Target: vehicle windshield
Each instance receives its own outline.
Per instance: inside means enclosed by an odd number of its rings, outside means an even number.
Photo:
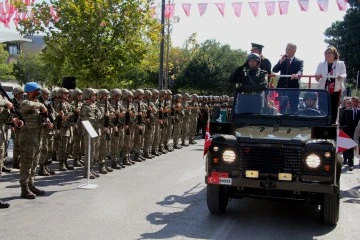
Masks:
[[[239,116],[263,116],[280,118],[285,116],[292,117],[314,118],[316,119],[330,116],[329,95],[326,90],[314,89],[268,89],[262,92],[246,94],[238,92],[236,96],[233,110],[235,115]]]

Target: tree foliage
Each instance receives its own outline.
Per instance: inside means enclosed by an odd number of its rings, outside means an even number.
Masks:
[[[360,25],[360,3],[356,0],[349,0],[350,6],[351,6],[344,17],[343,21],[337,21],[332,24],[331,27],[327,28],[325,32],[326,39],[325,42],[331,45],[336,47],[339,51],[341,55],[341,59],[345,61],[347,70],[347,74],[348,82],[353,83],[356,78],[358,69],[360,71],[360,54],[359,47],[360,31],[359,33]]]
[[[4,44],[0,44],[0,80],[3,81],[14,80],[15,78],[12,74],[12,64],[7,64],[7,62],[9,55],[7,51],[5,51],[5,46]]]
[[[39,82],[41,84],[45,83],[48,78],[48,73],[50,72],[47,65],[45,64],[41,58],[40,54],[25,54],[27,55],[22,55],[18,57],[17,61],[14,65],[13,69],[13,73],[16,78],[19,82],[19,83],[24,84],[31,81]]]
[[[76,0],[72,1],[64,0],[56,0],[49,4],[45,2],[34,5],[34,18],[21,22],[19,31],[24,34],[46,33],[45,42],[47,46],[44,52],[44,59],[47,63],[56,65],[57,73],[63,76],[70,74],[78,78],[78,83],[83,86],[108,87],[116,84],[120,86],[128,83],[129,79],[119,79],[126,72],[133,69],[142,62],[149,48],[153,43],[158,41],[159,24],[151,16],[147,2],[143,0],[134,0],[130,1],[124,0]],[[50,5],[56,11],[60,19],[52,18],[50,11]],[[18,7],[21,11],[21,0]]]

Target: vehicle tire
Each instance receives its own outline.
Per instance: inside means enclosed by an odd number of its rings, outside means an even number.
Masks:
[[[323,203],[321,207],[322,208],[321,211],[323,222],[327,224],[336,225],[339,219],[339,211],[340,197],[339,193],[333,194],[329,194],[325,193]]]
[[[227,192],[227,190],[225,186],[214,185],[208,184],[207,187],[207,205],[210,212],[214,214],[223,214],[228,204],[228,200],[229,198]]]

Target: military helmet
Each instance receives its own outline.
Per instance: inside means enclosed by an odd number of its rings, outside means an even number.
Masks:
[[[182,96],[182,98],[186,98],[190,99],[190,95],[187,93],[183,93]]]
[[[24,93],[25,92],[23,88],[24,87],[22,87],[18,86],[20,87],[15,87],[12,92],[14,96],[20,93]]]
[[[84,99],[90,99],[90,98],[92,94],[96,94],[96,93],[95,89],[89,88],[84,88],[82,92]]]
[[[133,97],[133,95],[132,91],[126,89],[122,91],[122,96],[125,98],[129,97]]]
[[[122,94],[121,90],[117,88],[113,89],[110,91],[110,97],[121,96]]]
[[[259,54],[255,53],[252,53],[248,55],[247,60],[254,60],[259,62],[260,63],[261,62],[261,58]]]
[[[159,94],[162,95],[168,94],[166,93],[168,92],[164,89],[160,89],[162,90],[159,90]]]
[[[78,88],[74,89],[71,93],[72,96],[71,97],[73,98],[78,96],[82,94],[83,92],[79,89]]]
[[[64,94],[68,94],[69,93],[68,89],[64,88],[59,88],[57,91],[57,96],[59,97],[63,95]]]
[[[167,94],[172,95],[172,93],[170,89],[168,89],[166,90]]]
[[[98,96],[101,97],[105,96],[111,93],[106,89],[100,89],[97,93]]]
[[[192,94],[191,98],[194,98],[199,99],[199,96],[196,94]]]
[[[151,91],[152,95],[159,94],[159,91],[156,89],[152,89]]]
[[[40,90],[42,95],[45,94],[50,94],[50,92],[48,88],[41,88]]]
[[[175,100],[179,100],[177,99],[182,98],[182,95],[181,94],[178,94],[174,95]]]
[[[306,99],[312,99],[316,100],[317,98],[317,94],[314,92],[306,92],[304,95],[304,99],[303,97],[304,101]]]
[[[146,90],[145,89],[144,94],[146,97],[151,97],[152,95],[151,91],[150,90]]]
[[[144,95],[144,90],[142,89],[136,89],[134,93],[134,96],[137,97],[140,95]]]

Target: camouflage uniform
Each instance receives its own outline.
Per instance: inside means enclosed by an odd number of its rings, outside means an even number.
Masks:
[[[174,149],[169,146],[169,141],[172,135],[174,120],[174,108],[173,108],[171,99],[172,97],[172,93],[170,90],[166,90],[167,92],[166,94],[165,105],[167,109],[166,115],[167,119],[167,123],[165,132],[163,140],[164,149],[171,152]]]
[[[191,98],[193,100],[189,103],[190,107],[190,116],[189,129],[188,136],[190,145],[191,144],[195,144],[195,136],[197,128],[197,124],[198,116],[200,112],[198,102],[198,96],[195,94],[193,94]]]
[[[143,144],[144,138],[145,129],[144,122],[143,118],[144,119],[146,115],[147,106],[146,105],[143,101],[142,99],[144,94],[144,90],[142,89],[137,89],[134,96],[137,98],[134,102],[134,107],[137,115],[136,116],[136,121],[134,125],[134,130],[135,128],[134,135],[134,143],[133,147],[134,155],[134,161],[140,162],[146,159],[141,155],[140,151]]]
[[[156,115],[155,116],[155,120],[153,137],[152,148],[151,154],[157,156],[161,155],[162,154],[158,152],[158,148],[160,141],[160,133],[162,129],[163,125],[162,124],[162,119],[160,119],[162,114],[162,106],[160,106],[160,102],[158,98],[159,96],[159,92],[157,89],[153,89],[151,90],[152,94],[152,102],[156,107],[158,110]]]
[[[156,120],[155,115],[157,113],[157,109],[154,104],[154,103],[150,101],[152,94],[150,90],[145,90],[144,93],[146,100],[147,107],[146,118],[145,122],[146,122],[145,132],[144,145],[144,157],[150,159],[155,157],[151,154],[151,147],[153,140],[155,121]]]
[[[167,131],[168,117],[166,100],[165,99],[167,92],[167,91],[163,89],[159,91],[159,102],[161,102],[162,109],[162,120],[161,118],[162,124],[162,128],[160,128],[160,139],[158,147],[159,152],[163,154],[165,154],[168,152],[164,147],[164,141],[166,137],[167,133]]]
[[[83,166],[83,162],[81,161],[83,144],[83,130],[80,119],[79,115],[81,115],[79,113],[75,112],[74,119],[74,123],[72,127],[73,129],[73,136],[72,153],[74,160],[74,164],[73,162],[74,167],[79,167]],[[72,91],[73,107],[75,109],[81,109],[82,104],[82,91],[79,89],[75,89]]]
[[[6,149],[7,133],[6,127],[9,122],[10,116],[10,112],[9,110],[4,108],[3,106],[4,106],[9,102],[1,97],[0,98],[0,103],[2,107],[0,109],[0,145],[0,176],[4,166],[4,160]]]
[[[174,97],[174,121],[173,128],[174,126],[173,141],[173,148],[175,149],[179,149],[183,148],[179,145],[179,141],[181,133],[181,126],[184,114],[182,110],[182,106],[181,103],[182,97],[180,94],[176,94]]]
[[[13,140],[13,167],[19,169],[20,169],[20,157],[19,150],[18,137],[20,130],[20,128],[14,127],[13,129],[14,133]],[[19,111],[20,109],[20,103],[23,98],[24,92],[24,91],[23,87],[17,87],[13,89],[13,93],[14,97],[12,101],[13,105],[18,108]]]
[[[183,100],[182,105],[183,107],[182,112],[183,117],[181,125],[181,142],[182,140],[181,146],[188,146],[187,142],[186,144],[186,139],[188,136],[189,127],[190,119],[190,113],[188,101],[190,98],[189,94],[185,93],[183,95],[182,93]]]
[[[134,111],[135,111],[134,107],[132,103],[133,94],[131,91],[124,89],[122,93],[124,100],[123,104],[126,110],[126,114],[124,123],[125,125],[124,133],[125,132],[124,138],[123,151],[123,163],[126,165],[130,166],[131,164],[135,164],[135,162],[130,159],[130,153],[132,149],[134,137],[134,128],[135,116]]]

